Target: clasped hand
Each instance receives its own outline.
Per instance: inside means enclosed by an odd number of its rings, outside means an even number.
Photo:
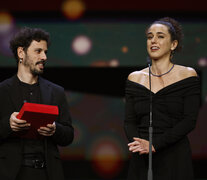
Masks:
[[[15,112],[11,114],[10,119],[10,126],[13,131],[16,132],[29,129],[31,125],[29,122],[28,124],[26,120],[17,119],[16,117],[18,114],[18,112]],[[47,136],[52,136],[55,132],[56,131],[56,127],[55,123],[51,124],[47,124],[47,126],[45,127],[41,127],[37,130],[40,135]]]
[[[144,154],[148,154],[149,152],[149,141],[148,141],[144,139],[134,137],[134,139],[133,137],[134,141],[128,144],[129,150],[130,151],[134,153],[138,152],[140,155]],[[152,147],[152,152],[155,152],[155,150],[153,146]]]

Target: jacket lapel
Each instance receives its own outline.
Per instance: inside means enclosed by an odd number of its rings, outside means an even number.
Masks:
[[[22,94],[19,84],[18,80],[16,75],[12,77],[11,77],[8,82],[8,91],[10,95],[13,105],[14,104],[15,110],[16,112],[20,112],[19,111],[21,108],[23,104]]]
[[[49,104],[47,105],[51,104],[51,95],[52,91],[50,90],[52,90],[51,86],[47,83],[48,82],[43,79],[44,78],[39,77],[39,81],[41,96],[42,104]]]
[[[17,112],[19,112],[23,104],[24,103],[22,98],[22,94],[17,77],[16,75],[12,77],[11,77],[8,82],[8,91],[10,95],[12,103],[14,104],[15,110]],[[52,89],[48,83],[43,78],[39,77],[39,81],[41,96],[42,104],[51,104],[51,97]]]

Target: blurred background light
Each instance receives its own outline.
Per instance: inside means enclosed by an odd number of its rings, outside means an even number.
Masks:
[[[70,20],[75,20],[81,18],[85,11],[85,5],[83,1],[79,0],[65,0],[62,5],[62,11],[66,18],[68,18]]]
[[[118,67],[120,63],[119,63],[118,59],[112,59],[112,61],[111,59],[109,63],[110,67]]]
[[[198,36],[197,38],[196,36],[195,41],[197,44],[200,43],[201,40]]]
[[[72,48],[74,52],[78,55],[84,55],[88,53],[89,53],[90,49],[91,51],[92,45],[92,41],[87,36],[81,35],[76,37],[75,37],[72,43]]]
[[[127,46],[123,46],[121,49],[121,50],[123,53],[127,53],[128,51],[128,47]]]
[[[109,62],[105,60],[97,60],[91,63],[91,67],[108,67],[109,66]]]
[[[13,35],[17,30],[14,23],[14,19],[10,13],[5,11],[0,11],[0,54],[7,56],[12,56],[12,53],[9,47],[9,43],[11,38]]]
[[[91,66],[94,67],[117,67],[121,64],[120,63],[118,59],[112,59],[110,60],[97,60],[91,63]]]
[[[7,12],[2,11],[2,13],[0,10],[0,34],[2,34],[6,33],[12,29],[14,20],[11,14]]]
[[[207,58],[205,57],[203,57],[198,60],[198,65],[201,67],[207,67]]]
[[[93,166],[95,172],[101,177],[106,179],[110,179],[116,176],[121,171],[123,164],[123,150],[122,146],[117,138],[110,135],[106,135],[109,133],[107,131],[104,135],[102,132],[102,135],[95,138],[91,145],[89,152],[89,158],[92,159],[92,168]]]

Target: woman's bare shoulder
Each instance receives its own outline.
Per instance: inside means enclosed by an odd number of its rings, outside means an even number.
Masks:
[[[179,74],[181,77],[182,78],[184,79],[185,78],[196,76],[198,76],[197,73],[194,68],[190,67],[188,67],[180,65],[176,65],[178,70]]]
[[[149,74],[147,72],[148,68],[144,68],[146,69],[143,69],[139,71],[135,71],[129,74],[128,76],[128,80],[139,83],[141,79],[142,78],[147,75]]]

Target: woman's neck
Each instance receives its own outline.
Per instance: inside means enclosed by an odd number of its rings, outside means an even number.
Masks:
[[[169,60],[152,60],[152,65],[151,70],[153,74],[155,74],[159,75],[167,72],[173,65],[173,63]]]

